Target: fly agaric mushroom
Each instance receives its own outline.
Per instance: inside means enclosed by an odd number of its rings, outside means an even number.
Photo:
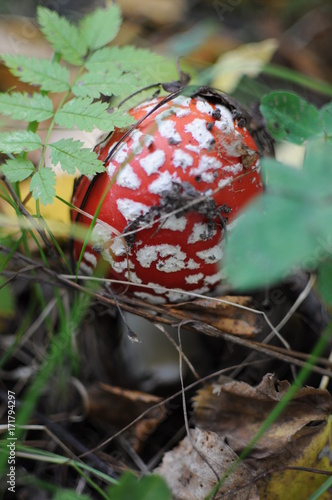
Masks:
[[[125,291],[151,303],[175,302],[190,299],[190,293],[202,294],[211,290],[221,281],[220,269],[226,225],[234,221],[241,209],[254,197],[262,192],[263,186],[259,168],[260,153],[257,142],[248,128],[250,124],[247,116],[221,94],[208,89],[202,89],[191,96],[176,93],[165,98],[155,98],[134,108],[129,113],[138,122],[128,130],[117,129],[95,148],[96,152],[105,165],[105,171],[92,179],[82,176],[74,189],[73,204],[82,211],[72,211],[72,219],[89,226],[92,220],[83,213],[99,215],[93,228],[90,243],[85,247],[80,266],[83,272],[92,274],[100,261],[108,263],[106,277],[131,283]],[[74,260],[79,261],[83,243],[75,240],[73,250]]]

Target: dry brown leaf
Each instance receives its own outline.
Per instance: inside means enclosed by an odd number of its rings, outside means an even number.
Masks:
[[[234,305],[211,299],[200,299],[190,302],[170,307],[170,311],[175,311],[177,315],[182,314],[183,319],[189,319],[204,322],[224,332],[243,337],[252,338],[260,332],[262,322],[262,318],[258,315],[251,311],[238,306],[250,307],[252,300],[250,297],[242,296],[226,296],[218,298],[234,304]]]
[[[331,397],[329,391],[307,387],[299,390],[282,414],[268,429],[244,461],[257,476],[284,467],[305,467],[331,471],[331,466],[327,459],[320,455],[329,438],[330,430]],[[195,421],[203,429],[215,431],[239,455],[254,436],[277,403],[284,395],[290,386],[288,381],[276,381],[273,375],[267,374],[256,388],[245,383],[222,379],[219,383],[208,386],[201,390],[195,398]],[[300,498],[304,491],[314,491],[326,478],[322,475],[293,470],[278,473],[278,480],[274,480],[274,475],[268,486],[260,482],[261,498]]]
[[[90,387],[87,392],[87,398],[85,402],[85,409],[88,416],[110,426],[115,430],[120,429],[129,424],[145,411],[162,401],[162,398],[149,394],[141,392],[108,385],[103,383],[99,383]],[[161,405],[154,409],[132,427],[130,431],[131,443],[134,449],[138,451],[143,443],[156,428],[164,418],[166,414],[165,406]]]
[[[188,436],[182,440],[178,447],[165,454],[161,465],[154,472],[162,476],[167,482],[171,490],[173,500],[201,500],[209,494],[217,482],[217,475],[219,480],[238,457],[229,446],[215,433],[195,428],[190,432],[191,440]],[[215,499],[221,498],[224,494],[227,500],[254,500],[259,498],[256,487],[252,482],[253,478],[246,464],[241,464],[234,473],[230,475],[219,489]]]

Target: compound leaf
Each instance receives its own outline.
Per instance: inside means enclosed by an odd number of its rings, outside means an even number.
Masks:
[[[87,47],[92,50],[98,49],[106,45],[115,38],[120,28],[122,19],[121,16],[121,11],[117,5],[112,5],[106,9],[97,9],[92,13],[83,18],[80,24],[80,33]]]
[[[84,57],[87,51],[87,47],[84,39],[81,35],[78,27],[71,23],[65,18],[60,16],[54,11],[52,11],[44,7],[39,6],[37,10],[38,22],[45,37],[50,43],[55,51],[55,52],[59,52],[66,61],[74,65],[81,65]]]
[[[92,175],[98,172],[104,171],[104,163],[97,159],[96,154],[91,150],[87,148],[82,148],[83,144],[81,141],[75,141],[72,139],[62,139],[49,145],[51,149],[51,156],[53,164],[55,165],[60,162],[62,170],[66,171],[70,174],[74,174],[76,167],[83,175]]]
[[[112,131],[114,127],[112,118],[112,114],[107,113],[108,103],[94,102],[89,98],[82,98],[78,97],[67,102],[62,108],[58,110],[55,116],[55,120],[58,125],[63,126],[67,128],[72,129],[75,125],[82,130],[91,131],[96,127],[104,131]]]
[[[108,71],[115,67],[120,69],[125,72],[133,72],[137,70],[146,71],[147,67],[155,68],[165,63],[165,59],[161,56],[147,49],[131,46],[116,47],[106,47],[95,52],[91,57],[85,66],[91,71],[101,72]]]
[[[0,94],[0,110],[2,114],[10,117],[15,120],[20,120],[28,122],[37,121],[41,122],[50,118],[53,114],[53,105],[51,100],[49,97],[36,93],[29,95],[25,93],[15,92],[8,94]]]
[[[53,92],[65,92],[70,88],[69,81],[69,70],[55,61],[51,61],[46,59],[40,59],[33,57],[26,58],[26,56],[7,54],[9,55],[3,55],[2,58],[12,74],[18,77],[22,81],[34,85],[39,85],[42,90]]]
[[[55,191],[56,177],[54,172],[49,168],[42,168],[32,177],[30,185],[30,190],[35,200],[40,199],[40,201],[43,205],[52,204],[55,195]]]
[[[1,166],[3,173],[7,178],[11,182],[18,182],[22,181],[30,176],[35,170],[33,163],[29,160],[21,157],[16,158],[7,160],[6,163]]]
[[[17,130],[18,131],[0,133],[0,151],[5,154],[9,154],[13,153],[15,154],[20,153],[26,151],[32,151],[38,149],[42,144],[39,135],[31,131],[25,130],[21,131]]]
[[[101,74],[96,72],[90,72],[86,73],[77,81],[72,90],[75,95],[83,97],[88,97],[99,98],[101,93],[107,96],[115,95],[116,96],[126,95],[137,89],[137,81],[133,75],[128,74],[123,75],[118,69],[114,68],[109,72]]]

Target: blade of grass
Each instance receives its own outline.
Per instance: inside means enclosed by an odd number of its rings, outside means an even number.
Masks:
[[[327,83],[310,77],[297,72],[291,69],[273,64],[267,64],[263,66],[262,72],[269,75],[277,77],[283,80],[298,84],[302,86],[329,96],[332,96],[332,85]]]

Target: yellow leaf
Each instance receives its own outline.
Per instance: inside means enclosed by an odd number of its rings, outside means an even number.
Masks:
[[[277,40],[272,38],[256,43],[250,43],[239,47],[222,55],[217,62],[214,69],[214,79],[211,86],[230,93],[235,89],[242,76],[247,75],[253,77],[257,76],[261,71],[262,67],[271,59],[278,46]]]

